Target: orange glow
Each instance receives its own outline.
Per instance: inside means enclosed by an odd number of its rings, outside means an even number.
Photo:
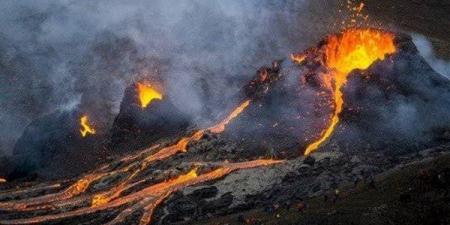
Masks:
[[[291,59],[294,63],[299,64],[303,62],[306,58],[306,55],[304,54],[291,54],[290,59],[291,57]]]
[[[148,84],[141,83],[137,83],[137,89],[141,106],[142,109],[146,108],[154,99],[162,100],[163,96],[160,92],[155,89],[152,85]]]
[[[3,178],[0,178],[0,183],[4,183],[8,181],[7,180]]]
[[[151,187],[154,189],[152,190],[157,192],[168,189],[170,187],[174,186],[181,185],[198,177],[197,173],[197,169],[192,169],[192,170],[185,174],[179,176],[173,179],[159,183]]]
[[[108,224],[121,224],[130,214],[145,208],[145,213],[142,215],[140,224],[147,224],[151,222],[151,218],[155,208],[166,198],[171,194],[186,187],[221,178],[234,171],[242,169],[249,169],[262,166],[268,166],[284,162],[281,160],[257,160],[253,161],[234,163],[224,163],[214,170],[198,176],[196,168],[187,173],[176,178],[161,182],[144,188],[132,193],[120,197],[109,202],[88,207],[84,206],[66,211],[60,211],[56,214],[38,215],[34,217],[5,220],[0,220],[0,224],[31,224],[44,223],[66,218],[88,215],[101,211],[116,208],[125,205],[130,205],[112,220]],[[60,203],[54,202],[49,204],[50,206],[56,208],[67,200]],[[83,201],[77,201],[77,199],[71,199],[74,203],[83,204]]]
[[[158,160],[162,160],[176,154],[180,152],[187,152],[187,147],[192,141],[196,141],[200,140],[204,133],[208,130],[214,133],[218,133],[223,132],[226,126],[231,120],[235,118],[245,110],[245,108],[249,106],[251,100],[246,100],[234,110],[223,120],[218,124],[206,129],[199,130],[189,136],[183,137],[175,144],[164,148],[157,152],[144,159],[144,164],[127,178],[126,180],[109,191],[104,193],[97,194],[92,198],[91,202],[91,206],[95,207],[106,204],[112,200],[118,197],[122,192],[128,188],[127,183],[133,178],[140,172],[144,170],[150,163]]]
[[[88,116],[85,115],[80,118],[80,123],[81,129],[80,127],[80,132],[82,136],[82,137],[86,137],[88,134],[92,134],[92,135],[96,133],[95,129],[91,127],[91,125],[89,123]]]
[[[226,126],[230,123],[229,122],[238,116],[249,106],[250,102],[250,100],[246,100],[234,110],[222,121],[218,124],[208,129],[213,133],[220,133],[224,131]]]
[[[325,141],[332,135],[335,128],[339,121],[339,115],[342,111],[344,102],[342,88],[346,84],[349,73],[356,69],[366,69],[376,61],[384,59],[387,54],[395,53],[396,49],[394,43],[394,36],[390,33],[377,30],[367,29],[349,29],[338,35],[328,36],[327,43],[324,47],[325,57],[325,66],[329,69],[334,81],[333,95],[335,107],[329,126],[322,132],[320,139],[309,145],[306,149],[304,154],[308,155],[313,152]]]
[[[394,43],[394,36],[390,33],[377,30],[367,29],[349,29],[338,35],[329,36],[325,48],[325,62],[327,67],[340,73],[346,74],[336,78],[336,82],[340,83],[344,82],[345,84],[346,75],[355,69],[367,69],[371,64],[377,60],[383,60],[387,54],[391,54],[396,51]]]
[[[220,178],[236,170],[270,165],[283,162],[275,160],[258,160],[246,162],[234,163],[225,162],[217,164],[218,168],[204,174],[198,174],[196,169],[178,177],[150,185],[141,185],[148,181],[146,176],[141,176],[153,162],[165,159],[181,152],[186,152],[190,142],[200,140],[204,133],[208,131],[215,132],[221,132],[225,129],[229,122],[241,114],[250,104],[249,99],[237,107],[221,122],[211,127],[199,130],[188,136],[182,137],[178,142],[153,152],[159,145],[147,149],[138,154],[124,157],[120,161],[125,166],[121,167],[111,167],[107,164],[92,172],[86,174],[63,190],[39,196],[3,202],[0,201],[0,210],[29,212],[37,210],[65,209],[56,213],[20,219],[0,220],[0,224],[32,224],[49,222],[65,218],[87,215],[125,205],[124,210],[119,212],[117,216],[106,224],[122,224],[127,217],[139,210],[145,211],[141,217],[140,225],[150,223],[154,209],[172,193],[183,188]],[[113,182],[101,189],[89,189],[92,186],[110,179],[121,179],[117,182]],[[21,190],[25,193],[34,192],[34,188]],[[83,123],[88,124],[87,116]],[[137,189],[132,192],[128,192],[133,188]],[[51,183],[47,188],[54,187]],[[61,186],[57,183],[56,187]]]
[[[97,207],[101,205],[103,205],[109,202],[110,200],[111,199],[107,196],[102,194],[99,194],[94,196],[91,203],[92,207]]]
[[[200,130],[196,132],[192,135],[193,136],[187,138],[183,138],[179,141],[177,142],[176,146],[181,150],[184,152],[188,151],[187,150],[187,145],[192,141],[196,141],[200,140],[200,139],[203,135],[204,134],[204,130]]]
[[[360,4],[356,9],[356,10],[359,14],[363,9],[365,6],[363,2],[360,3]]]

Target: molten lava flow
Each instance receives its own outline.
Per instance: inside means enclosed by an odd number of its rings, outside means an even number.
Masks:
[[[246,100],[229,114],[226,118],[219,123],[211,127],[205,129],[199,130],[190,136],[184,137],[182,138],[175,144],[164,148],[152,155],[146,158],[145,162],[149,163],[157,160],[161,160],[180,152],[186,152],[188,144],[194,141],[198,141],[204,135],[205,131],[209,131],[213,133],[219,133],[223,132],[225,128],[231,121],[242,113],[250,104],[250,100]]]
[[[383,60],[387,54],[395,53],[396,49],[394,43],[394,36],[390,33],[377,30],[367,29],[349,29],[338,35],[333,35],[328,37],[326,45],[323,46],[325,55],[324,60],[325,66],[329,69],[334,81],[333,95],[335,108],[331,120],[330,124],[321,135],[320,139],[309,145],[306,149],[304,154],[308,155],[314,151],[326,140],[330,137],[339,121],[339,115],[342,111],[344,100],[341,88],[346,84],[349,73],[356,69],[366,69],[377,60]]]
[[[350,29],[345,31],[340,35],[334,35],[329,37],[325,48],[325,62],[327,67],[338,72],[347,74],[340,78],[336,77],[337,82],[345,82],[346,75],[355,69],[367,69],[375,60],[383,60],[387,54],[395,53],[396,49],[394,43],[394,36],[390,33],[377,30],[367,29]]]
[[[148,84],[141,83],[137,83],[137,89],[141,106],[142,109],[146,108],[154,99],[162,100],[163,97],[161,93],[156,90],[155,88]]]
[[[39,215],[33,217],[7,220],[0,220],[0,224],[31,224],[51,222],[57,220],[91,214],[102,211],[115,208],[126,205],[129,205],[107,224],[123,224],[124,220],[130,215],[144,209],[145,211],[141,218],[140,224],[147,224],[151,222],[151,217],[154,210],[161,202],[171,194],[183,188],[213,180],[220,178],[234,171],[242,169],[248,169],[263,166],[268,166],[284,162],[279,160],[256,160],[247,162],[233,163],[223,163],[219,168],[204,174],[198,175],[196,169],[189,172],[176,178],[165,181],[146,187],[135,192],[120,197],[106,204],[101,204],[91,207],[87,207],[73,208],[67,211],[62,210],[55,214]],[[52,204],[57,208],[58,204],[54,203]],[[77,203],[82,204],[82,202]]]
[[[80,132],[82,136],[82,137],[86,137],[89,134],[94,134],[96,133],[95,129],[92,128],[89,124],[88,116],[85,115],[80,118],[80,126],[81,124]]]
[[[219,123],[209,128],[199,130],[186,137],[182,137],[178,142],[155,151],[159,144],[149,148],[140,153],[124,157],[116,163],[105,164],[98,169],[86,174],[70,185],[63,187],[60,183],[21,189],[19,200],[0,201],[0,210],[4,211],[22,213],[32,216],[26,216],[21,219],[0,219],[0,224],[29,224],[44,223],[67,218],[93,214],[117,208],[121,206],[124,210],[119,210],[117,216],[106,224],[122,224],[128,216],[139,211],[144,211],[141,217],[140,224],[150,224],[154,209],[166,198],[176,191],[185,187],[220,178],[236,170],[252,168],[260,166],[266,166],[283,162],[274,160],[259,160],[236,163],[217,163],[218,169],[199,175],[196,170],[192,170],[187,174],[155,184],[149,185],[148,169],[153,162],[166,159],[180,152],[186,152],[191,142],[200,140],[204,133],[208,131],[216,133],[222,132],[230,122],[245,110],[250,105],[250,100],[246,100]],[[16,191],[7,191],[4,195],[20,194]],[[33,194],[41,190],[49,190],[44,194]],[[36,211],[45,213],[37,215],[33,215]],[[88,124],[87,116],[83,123]]]
[[[45,195],[37,197],[32,197],[24,200],[20,200],[5,202],[0,202],[0,209],[5,211],[16,210],[21,211],[34,210],[38,208],[44,208],[46,207],[41,205],[47,204],[51,207],[55,207],[51,203],[61,201],[66,201],[85,192],[91,183],[103,177],[106,174],[88,174],[79,180],[62,191],[57,193]],[[26,189],[20,191],[25,193],[29,192],[46,190],[44,189],[49,188],[55,188],[60,187],[60,184],[54,184],[49,186],[45,186],[41,188],[34,188],[26,190]],[[10,196],[14,193],[9,193]]]
[[[92,207],[94,207],[105,204],[116,198],[123,192],[131,187],[128,183],[137,175],[149,166],[153,162],[159,160],[163,160],[171,156],[181,152],[187,152],[187,147],[191,142],[200,140],[204,134],[206,130],[215,133],[219,133],[223,132],[226,126],[231,120],[235,118],[245,110],[250,104],[250,100],[246,100],[229,114],[226,118],[216,125],[209,128],[199,130],[195,132],[191,135],[186,137],[182,137],[176,144],[163,148],[157,152],[145,158],[140,168],[136,169],[128,178],[118,185],[112,189],[107,192],[98,194],[94,196],[91,202]]]
[[[210,131],[213,133],[220,133],[224,131],[226,126],[232,120],[238,116],[249,106],[250,102],[250,100],[246,100],[234,110],[233,110],[231,114],[218,124],[208,129]]]

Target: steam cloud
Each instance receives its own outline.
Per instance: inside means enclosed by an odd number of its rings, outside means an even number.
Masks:
[[[94,1],[84,0],[64,0],[26,1],[5,0],[0,3],[2,9],[0,29],[0,154],[10,154],[15,142],[29,123],[35,119],[53,112],[78,109],[91,114],[106,130],[117,113],[124,90],[134,80],[144,76],[158,76],[166,86],[166,93],[173,99],[176,106],[199,118],[205,118],[205,108],[213,115],[222,108],[217,103],[225,102],[238,91],[243,80],[248,80],[256,68],[277,58],[283,58],[290,52],[303,49],[315,43],[325,34],[336,29],[328,25],[336,21],[334,14],[335,5],[323,8],[325,1],[261,1],[257,0],[243,1],[234,0],[228,1],[179,1],[157,0],[153,1],[137,0],[133,1],[105,0]]]
[[[413,40],[418,49],[421,54],[434,70],[435,70],[439,73],[449,78],[450,78],[450,62],[442,59],[440,59],[435,55],[431,41],[428,40],[425,36],[418,34],[412,34]]]

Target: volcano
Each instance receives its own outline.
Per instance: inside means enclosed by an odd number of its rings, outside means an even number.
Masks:
[[[191,118],[190,118],[171,103],[171,98],[165,97],[160,93],[138,82],[129,86],[125,91],[125,94],[121,104],[120,111],[112,125],[110,146],[114,151],[124,153],[137,150],[144,148],[158,140],[165,138],[167,140],[183,135],[190,125]]]
[[[280,203],[298,206],[306,199],[320,196],[361,179],[370,184],[375,177],[401,164],[407,164],[426,157],[448,155],[445,134],[449,132],[450,112],[439,108],[450,103],[450,82],[431,68],[418,53],[409,36],[381,30],[352,28],[337,34],[331,34],[316,46],[299,53],[292,54],[292,60],[276,60],[272,65],[261,67],[250,82],[244,86],[240,94],[241,98],[234,108],[226,110],[221,120],[206,127],[192,128],[183,116],[163,94],[144,102],[138,100],[140,86],[130,86],[127,90],[118,116],[111,132],[113,146],[118,149],[125,148],[126,155],[103,164],[73,180],[52,181],[26,184],[18,187],[13,183],[0,183],[0,224],[186,224],[258,208],[278,209]]]
[[[315,59],[311,61],[305,60],[305,64],[319,64],[327,74],[332,73],[332,78],[318,76],[324,72],[316,70],[318,68],[309,69],[310,80],[318,80],[326,84],[329,78],[334,82],[330,92],[334,95],[333,99],[334,111],[329,123],[317,141],[309,145],[304,154],[309,154],[314,151],[333,134],[333,130],[339,125],[342,134],[333,137],[337,140],[352,136],[352,132],[357,133],[374,148],[385,148],[391,145],[397,146],[402,144],[404,149],[414,146],[423,146],[440,137],[439,131],[448,129],[447,122],[449,118],[448,113],[437,109],[441,105],[448,105],[447,98],[441,96],[448,96],[449,80],[432,69],[419,54],[411,40],[407,35],[393,34],[375,30],[351,30],[342,34],[328,37],[325,43],[320,46],[318,50],[307,51],[308,57]],[[366,39],[365,47],[359,46],[358,41]],[[340,125],[341,117],[345,118]],[[321,85],[327,88],[331,85]],[[350,54],[346,52],[350,47]]]
[[[77,110],[72,111],[58,111],[37,119],[28,125],[21,137],[17,141],[14,148],[12,160],[5,160],[7,164],[13,164],[1,171],[7,171],[7,175],[10,180],[26,177],[30,178],[38,176],[50,179],[61,178],[79,175],[80,173],[91,169],[95,162],[104,158],[104,134],[96,134],[95,128],[87,115]],[[50,173],[47,171],[54,171]]]
[[[419,54],[409,36],[373,29],[350,29],[342,33],[328,36],[317,46],[298,53],[292,54],[290,63],[284,63],[285,68],[280,73],[280,80],[232,124],[233,128],[224,134],[234,138],[248,149],[265,150],[282,158],[295,158],[299,152],[306,155],[310,154],[323,146],[337,144],[341,147],[351,145],[356,148],[365,148],[369,145],[372,150],[384,149],[412,151],[422,149],[440,138],[448,127],[449,113],[438,109],[442,105],[447,105],[448,88],[449,84],[448,79],[434,71]]]

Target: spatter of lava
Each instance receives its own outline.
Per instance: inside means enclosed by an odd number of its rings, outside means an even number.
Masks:
[[[382,60],[388,55],[396,52],[394,41],[394,35],[388,32],[372,29],[352,28],[344,31],[338,34],[328,36],[324,45],[317,49],[310,49],[306,52],[301,54],[293,54],[291,57],[295,63],[302,63],[306,60],[309,53],[317,54],[321,54],[320,64],[327,68],[327,77],[332,77],[332,83],[331,88],[334,106],[334,110],[328,126],[322,132],[319,139],[307,146],[304,154],[308,155],[313,152],[331,136],[340,120],[339,115],[342,111],[344,102],[342,88],[346,85],[348,76],[355,69],[365,70],[377,60]]]

